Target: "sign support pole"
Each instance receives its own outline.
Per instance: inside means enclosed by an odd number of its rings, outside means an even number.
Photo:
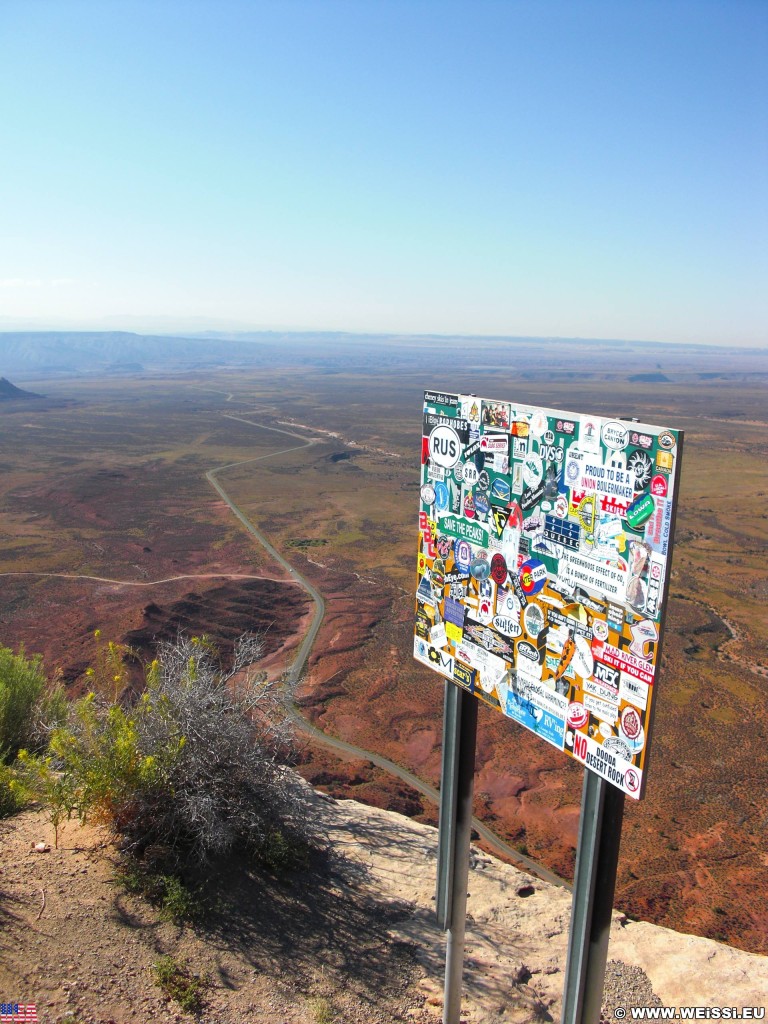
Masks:
[[[572,907],[561,1024],[599,1024],[604,981],[617,872],[625,794],[585,766],[578,845],[574,878]]]
[[[447,932],[446,963],[444,993],[443,1024],[459,1024],[460,1019],[467,897],[478,704],[477,698],[447,680],[445,689],[438,852],[438,867],[436,908],[439,926]]]

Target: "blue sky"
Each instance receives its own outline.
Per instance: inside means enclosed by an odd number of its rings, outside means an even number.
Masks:
[[[768,345],[768,279],[766,173],[768,166],[768,4],[763,0],[615,0],[611,2],[398,0],[175,0],[0,0],[0,327],[217,326],[630,338],[727,344]]]

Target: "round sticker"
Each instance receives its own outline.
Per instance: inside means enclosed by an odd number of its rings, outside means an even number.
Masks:
[[[427,483],[421,487],[420,492],[421,499],[424,504],[430,505],[434,503],[436,495],[435,489],[432,484]]]
[[[601,619],[594,619],[592,625],[592,629],[594,637],[599,640],[604,642],[608,637],[609,633],[609,629],[606,621]]]
[[[530,431],[533,436],[539,438],[547,431],[549,424],[547,415],[541,410],[536,410],[532,415],[530,421]]]
[[[464,464],[463,473],[463,479],[466,484],[473,486],[478,480],[480,474],[473,463],[468,462]]]
[[[458,433],[450,426],[442,424],[434,428],[429,437],[429,451],[430,457],[436,464],[445,468],[452,468],[458,462],[462,448]]]
[[[636,793],[640,787],[640,778],[638,772],[632,767],[626,769],[625,774],[625,783],[627,790],[631,793]]]
[[[498,553],[492,557],[491,562],[490,574],[496,583],[503,585],[506,581],[508,574],[508,570],[506,562],[502,554]]]
[[[523,620],[526,631],[532,638],[537,638],[539,634],[544,626],[544,614],[540,606],[534,603],[527,605],[523,614]]]
[[[627,445],[629,437],[629,432],[628,428],[618,421],[614,420],[603,423],[601,431],[602,440],[606,447],[615,451],[623,450]]]
[[[471,561],[470,566],[470,572],[471,576],[479,581],[487,579],[490,575],[491,571],[490,565],[486,558],[478,556]]]
[[[636,753],[643,749],[644,743],[644,731],[640,716],[636,709],[632,706],[628,706],[623,709],[620,718],[620,726],[622,735],[632,752]]]
[[[476,515],[474,500],[471,492],[467,492],[464,498],[464,516],[469,519],[474,519]]]
[[[523,480],[528,487],[534,487],[542,480],[543,474],[543,464],[541,458],[536,454],[529,454],[525,459],[523,463]]]
[[[575,729],[579,729],[586,725],[589,719],[589,714],[582,703],[578,701],[574,701],[568,706],[567,718],[568,724]]]
[[[538,559],[533,558],[528,560],[521,565],[519,572],[519,578],[521,587],[524,593],[528,596],[535,594],[542,590],[547,580],[547,575],[546,566]]]
[[[645,488],[650,480],[653,466],[652,460],[646,452],[641,450],[635,450],[629,457],[627,461],[627,468],[634,474],[635,480],[635,490],[639,491]]]

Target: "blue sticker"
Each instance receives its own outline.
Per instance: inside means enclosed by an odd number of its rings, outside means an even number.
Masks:
[[[461,539],[456,539],[454,543],[454,559],[457,571],[466,575],[470,570],[470,565],[472,558],[472,548],[468,541]]]
[[[448,509],[450,502],[450,492],[445,483],[441,481],[437,481],[434,485],[434,502],[438,510],[444,511]]]
[[[495,478],[492,483],[490,493],[491,501],[505,505],[511,499],[511,488],[509,482],[503,478]]]
[[[506,696],[505,714],[538,735],[558,749],[564,750],[565,721],[538,707],[529,700],[510,689]]]

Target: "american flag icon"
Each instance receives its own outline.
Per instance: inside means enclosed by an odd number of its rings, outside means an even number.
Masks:
[[[0,1003],[0,1024],[27,1024],[27,1022],[33,1022],[37,1024],[38,1020],[36,1004],[32,1003],[28,1004],[18,1003]]]

